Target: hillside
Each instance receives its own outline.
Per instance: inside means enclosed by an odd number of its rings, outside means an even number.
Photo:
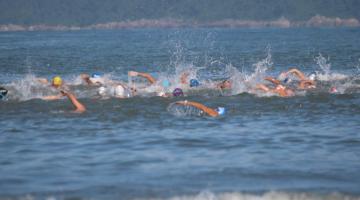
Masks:
[[[146,19],[176,19],[188,21],[208,22],[227,19],[244,20],[275,20],[283,17],[292,21],[305,21],[316,15],[328,17],[353,18],[360,19],[360,0],[250,0],[162,0],[56,0],[0,0],[0,24],[34,25],[38,24],[53,25],[80,26],[85,26],[102,23]]]

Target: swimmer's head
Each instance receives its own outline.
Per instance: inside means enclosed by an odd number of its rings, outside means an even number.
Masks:
[[[286,77],[283,81],[283,83],[287,84],[291,82],[292,80],[290,78]]]
[[[218,86],[222,89],[231,89],[232,85],[230,80],[225,80],[221,82]]]
[[[126,95],[125,94],[125,90],[123,86],[121,85],[117,85],[114,90],[114,95],[117,97],[125,97]]]
[[[288,74],[286,72],[282,72],[278,77],[278,80],[283,81],[287,78],[288,78]]]
[[[106,93],[106,88],[102,86],[98,88],[98,94],[102,96],[104,96]]]
[[[8,92],[8,90],[2,87],[0,87],[0,100],[5,98]]]
[[[91,76],[91,78],[100,78],[101,76],[101,75],[97,73],[93,73]]]
[[[219,107],[215,109],[216,111],[220,116],[225,115],[226,111],[227,110],[223,107]]]
[[[169,87],[170,87],[170,82],[169,81],[165,79],[165,80],[162,81],[162,86],[166,88]]]
[[[334,86],[330,88],[329,92],[332,93],[338,93],[338,91],[336,87]]]
[[[176,88],[175,90],[174,88],[173,95],[173,96],[178,97],[179,96],[183,96],[184,95],[182,89],[178,88]]]
[[[312,72],[311,74],[310,72],[309,79],[310,80],[314,81],[316,78],[316,72]]]
[[[104,84],[104,80],[102,76],[101,75],[97,73],[93,73],[89,79],[93,84]]]
[[[52,85],[55,87],[60,87],[62,84],[62,80],[60,76],[55,76],[52,80]]]
[[[190,82],[190,87],[198,87],[200,85],[199,81],[195,79],[191,79]]]

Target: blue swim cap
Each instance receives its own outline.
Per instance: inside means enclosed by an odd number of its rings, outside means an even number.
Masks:
[[[8,92],[8,90],[2,87],[0,87],[0,99],[1,99],[5,98]]]
[[[163,80],[162,82],[162,86],[166,88],[170,86],[170,82],[167,80]]]
[[[191,79],[190,82],[190,87],[196,87],[200,85],[199,81],[195,79]]]
[[[284,79],[283,82],[284,83],[286,84],[291,82],[292,80],[291,79],[287,77],[287,78]]]
[[[91,78],[100,78],[101,76],[101,75],[97,73],[93,73],[91,76]]]
[[[219,115],[224,115],[226,113],[226,109],[223,107],[219,107],[215,110],[217,111]]]
[[[184,95],[182,89],[178,88],[176,88],[173,92],[173,96],[178,97],[179,96],[183,96]]]

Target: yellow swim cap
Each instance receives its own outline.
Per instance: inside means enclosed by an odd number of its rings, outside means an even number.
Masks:
[[[52,80],[52,85],[58,87],[62,85],[62,80],[60,76],[55,76]]]

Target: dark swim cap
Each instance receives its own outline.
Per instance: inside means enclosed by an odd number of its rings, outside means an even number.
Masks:
[[[190,87],[196,87],[200,85],[199,81],[195,79],[191,79],[190,82]]]
[[[182,89],[178,88],[176,88],[173,92],[173,96],[178,97],[179,96],[183,96],[184,95]]]
[[[2,87],[0,87],[0,99],[2,99],[7,95],[8,91],[8,90]]]

